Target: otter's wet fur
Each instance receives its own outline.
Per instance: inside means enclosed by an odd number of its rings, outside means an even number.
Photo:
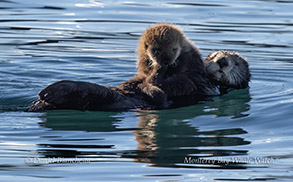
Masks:
[[[163,66],[167,66],[176,67],[176,72],[182,72],[188,70],[195,70],[199,72],[202,72],[204,66],[198,49],[192,43],[183,33],[179,28],[173,25],[167,24],[158,24],[147,29],[142,35],[139,41],[137,50],[138,56],[138,60],[137,64],[138,74],[146,77],[150,75],[157,65]],[[175,74],[174,70],[172,70]]]
[[[27,111],[40,111],[56,109],[96,110],[103,110],[110,111],[136,109],[136,108],[147,109],[159,109],[194,104],[199,100],[201,100],[208,96],[218,95],[218,87],[232,87],[238,88],[238,82],[233,82],[232,86],[226,79],[218,79],[218,73],[215,72],[218,68],[223,69],[220,65],[221,60],[219,55],[227,55],[234,59],[237,54],[221,51],[218,53],[212,53],[203,63],[198,50],[184,35],[180,29],[173,25],[167,24],[160,24],[149,28],[145,32],[140,38],[138,46],[138,60],[137,64],[138,74],[129,80],[120,84],[117,88],[113,87],[107,87],[92,83],[75,81],[60,81],[50,85],[42,90],[39,94],[39,100]],[[247,85],[241,83],[239,88],[243,88],[248,86],[249,78],[234,74],[234,76],[239,76],[240,79],[244,79]],[[229,71],[233,72],[237,67]]]
[[[114,87],[107,87],[103,86],[93,83],[77,81],[63,80],[64,81],[59,81],[48,86],[39,92],[39,100],[27,111],[34,112],[58,109],[90,110],[113,111],[118,111],[131,109],[138,108],[146,108],[151,106],[130,96],[132,94]]]
[[[205,62],[205,67],[208,73],[210,79],[214,84],[219,86],[222,91],[223,91],[228,88],[239,89],[247,88],[251,77],[249,69],[249,65],[246,59],[240,56],[238,53],[221,50],[220,51],[216,51],[211,53],[210,54],[204,62]]]

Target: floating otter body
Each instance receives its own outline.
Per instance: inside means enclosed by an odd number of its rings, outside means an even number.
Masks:
[[[137,64],[138,74],[129,80],[119,85],[118,88],[112,87],[107,87],[92,83],[71,81],[60,81],[48,86],[39,93],[39,100],[27,111],[41,111],[55,109],[99,110],[114,111],[140,108],[144,109],[149,108],[154,109],[158,109],[182,106],[191,104],[203,99],[208,96],[219,95],[219,87],[224,90],[224,88],[243,88],[248,86],[249,77],[240,74],[244,66],[246,68],[244,72],[249,72],[247,62],[237,54],[224,51],[219,51],[211,54],[204,63],[202,60],[198,50],[184,35],[177,27],[166,24],[160,24],[147,29],[145,33],[141,36],[138,47],[138,62]],[[222,75],[231,75],[226,77]]]
[[[27,111],[34,112],[47,110],[62,109],[87,110],[92,110],[113,111],[124,110],[138,108],[142,108],[151,107],[147,103],[134,98],[129,95],[132,94],[114,87],[109,87],[101,86],[97,84],[86,82],[75,81],[63,80],[50,85],[39,92],[39,100]]]

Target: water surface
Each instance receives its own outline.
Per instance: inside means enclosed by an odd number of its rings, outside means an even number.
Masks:
[[[74,0],[68,1],[0,0],[0,176],[0,181],[138,181],[292,181],[293,148],[292,123],[293,83],[292,79],[293,67],[293,27],[292,1],[265,1],[261,0],[239,1],[220,1],[216,0],[198,1],[163,0],[157,1],[119,1]],[[249,89],[234,91],[209,102],[192,106],[160,111],[124,112],[97,112],[64,110],[41,113],[26,113],[21,106],[26,105],[37,99],[37,92],[49,84],[63,79],[88,81],[105,85],[115,86],[128,79],[136,73],[136,47],[139,37],[145,29],[157,22],[169,22],[178,25],[191,40],[199,47],[204,58],[213,50],[222,49],[238,52],[249,61],[252,77]]]

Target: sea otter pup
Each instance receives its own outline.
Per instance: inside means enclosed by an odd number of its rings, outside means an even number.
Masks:
[[[226,93],[229,89],[238,89],[247,88],[250,80],[250,75],[249,66],[247,60],[239,55],[238,53],[235,53],[227,51],[219,50],[221,51],[216,51],[211,53],[205,61],[205,67],[208,73],[210,80],[216,85],[218,85],[222,94]]]
[[[206,95],[215,95],[216,93],[214,88],[210,82],[204,68],[204,64],[201,58],[198,50],[182,32],[180,29],[175,26],[168,24],[161,24],[148,28],[141,37],[138,44],[138,60],[137,64],[138,74],[131,79],[119,85],[118,88],[131,91],[135,90],[137,95],[143,95],[150,104],[160,107],[166,107],[167,100],[172,102],[179,97],[202,97]]]

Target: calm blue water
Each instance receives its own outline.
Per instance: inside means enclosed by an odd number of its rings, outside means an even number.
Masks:
[[[48,1],[28,0],[0,0],[0,181],[20,181],[24,182],[41,181],[59,182],[72,181],[212,181],[293,181],[293,126],[292,122],[293,110],[293,24],[292,1],[259,0],[239,1],[226,0],[188,1],[171,0],[129,1],[111,0],[107,1],[85,0]],[[200,49],[204,58],[213,50],[222,49],[238,52],[249,60],[252,76],[250,89],[235,91],[221,97],[217,97],[213,102],[170,110],[135,112],[107,112],[53,111],[42,113],[26,113],[21,106],[36,100],[38,91],[49,84],[62,79],[80,80],[115,86],[128,79],[136,73],[136,45],[139,37],[145,29],[157,22],[169,22],[177,24]]]

